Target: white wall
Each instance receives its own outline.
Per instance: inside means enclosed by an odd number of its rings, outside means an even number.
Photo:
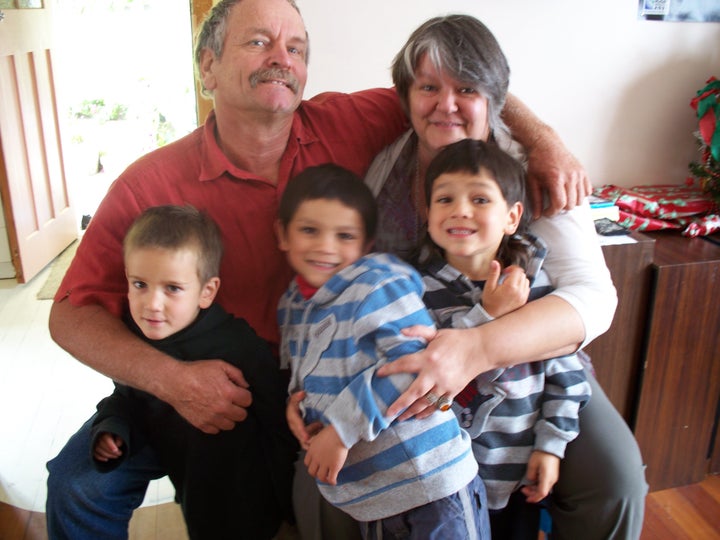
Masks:
[[[720,76],[720,23],[693,23],[638,21],[636,0],[607,0],[599,3],[582,0],[365,0],[359,1],[297,0],[311,37],[310,70],[306,98],[325,90],[350,91],[375,86],[390,86],[389,65],[394,55],[414,29],[427,18],[446,13],[469,13],[481,19],[497,36],[511,65],[511,91],[528,104],[537,115],[554,127],[585,166],[595,186],[682,183],[687,175],[687,163],[697,157],[696,144],[692,134],[697,124],[689,102],[710,75]]]

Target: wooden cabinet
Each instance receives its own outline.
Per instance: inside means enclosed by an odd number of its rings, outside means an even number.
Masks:
[[[618,294],[619,302],[612,324],[607,332],[588,345],[585,350],[592,358],[598,381],[610,400],[625,419],[628,425],[632,425],[636,405],[637,389],[642,366],[642,359],[651,280],[651,265],[653,257],[654,240],[642,234],[632,233],[631,238],[637,242],[632,243],[602,246],[603,252]]]
[[[652,299],[646,336],[647,342],[634,431],[647,466],[647,479],[652,491],[698,482],[709,472],[720,394],[720,246],[705,239],[689,239],[673,233],[650,233],[655,240]]]
[[[604,246],[603,251],[618,292],[619,302],[614,321],[608,332],[589,345],[585,350],[591,355],[598,380],[610,399],[634,431],[647,467],[647,478],[651,491],[695,483],[702,480],[707,473],[720,471],[720,443],[717,424],[720,411],[720,243],[701,238],[689,239],[673,231],[640,234],[632,233],[636,243]]]

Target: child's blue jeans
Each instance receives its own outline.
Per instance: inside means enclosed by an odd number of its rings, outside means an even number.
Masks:
[[[142,504],[149,481],[165,476],[152,450],[146,446],[111,472],[100,473],[93,466],[90,447],[91,439],[90,431],[93,418],[90,418],[69,440],[58,456],[48,462],[48,491],[46,507],[48,536],[50,540],[66,539],[71,540],[98,538],[109,540],[128,538],[128,524],[134,510]]]
[[[481,479],[476,475],[472,482],[455,494],[397,515],[377,521],[361,523],[362,536],[367,540],[406,540],[490,540],[491,535],[485,487]]]

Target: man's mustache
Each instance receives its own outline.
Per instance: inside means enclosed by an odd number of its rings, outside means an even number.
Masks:
[[[299,83],[296,77],[289,71],[278,68],[271,68],[257,70],[251,74],[249,79],[251,87],[255,88],[260,82],[268,81],[272,80],[277,81],[281,81],[297,95],[299,87]]]

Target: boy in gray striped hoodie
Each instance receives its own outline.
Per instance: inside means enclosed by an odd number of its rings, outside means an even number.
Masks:
[[[375,234],[377,211],[372,193],[355,174],[335,165],[311,167],[290,181],[281,200],[277,228],[280,246],[298,274],[279,303],[278,318],[281,329],[281,362],[291,367],[290,393],[305,392],[301,407],[305,422],[322,426],[308,441],[300,441],[306,451],[304,463],[325,499],[360,522],[363,538],[490,539],[484,487],[478,476],[470,441],[452,413],[440,411],[423,420],[413,419],[401,422],[385,416],[387,408],[410,384],[414,376],[405,374],[383,378],[374,375],[381,365],[424,348],[425,342],[402,335],[401,329],[417,324],[434,325],[422,301],[423,285],[416,271],[390,254],[367,254]]]
[[[421,271],[426,289],[424,300],[440,327],[467,328],[477,326],[517,309],[529,301],[552,291],[550,278],[537,264],[545,254],[544,243],[526,232],[525,174],[521,163],[492,143],[465,139],[447,146],[430,163],[426,174],[425,193],[428,209],[427,239],[412,261]],[[486,485],[491,513],[493,537],[509,538],[512,534],[495,526],[508,525],[498,511],[505,508],[514,492],[519,491],[529,502],[537,503],[549,494],[559,475],[559,466],[567,445],[578,436],[579,428],[578,412],[590,398],[591,391],[577,354],[525,363],[481,374],[456,397],[452,409],[473,440],[473,450],[479,465],[479,473]]]

